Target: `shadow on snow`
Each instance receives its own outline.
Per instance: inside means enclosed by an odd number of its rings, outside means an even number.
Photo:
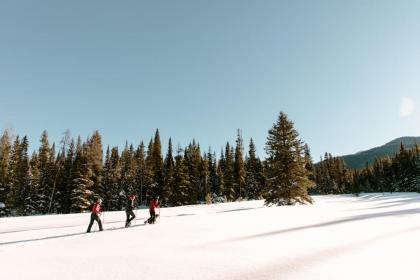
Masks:
[[[35,242],[39,241],[57,239],[61,238],[77,236],[82,235],[87,235],[98,232],[100,231],[94,231],[90,233],[83,232],[67,234],[50,236],[37,238],[21,240],[10,241],[6,242],[0,242],[0,246],[16,244],[22,243]],[[116,227],[112,228],[104,229],[104,231],[111,231],[125,229],[124,225],[123,227]],[[128,228],[130,228],[144,226],[146,225],[143,223],[138,223],[140,224],[133,225]],[[113,222],[116,223],[118,222]]]
[[[277,235],[299,231],[303,230],[316,228],[320,228],[342,224],[346,223],[366,220],[370,219],[387,217],[396,216],[400,216],[416,214],[420,214],[420,209],[416,208],[412,208],[414,209],[410,209],[394,211],[378,213],[364,214],[332,221],[316,224],[304,226],[295,227],[281,230],[263,233],[257,234],[241,237],[228,239],[217,243],[237,242],[249,240],[259,238],[269,237]]]

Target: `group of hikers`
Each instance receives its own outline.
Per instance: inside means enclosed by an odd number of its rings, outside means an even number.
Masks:
[[[102,213],[102,199],[98,198],[92,206],[91,211],[91,217],[89,225],[87,231],[89,233],[95,221],[99,224],[99,231],[103,231],[102,223],[100,217]],[[128,195],[127,199],[127,203],[125,209],[126,215],[126,219],[125,226],[126,228],[130,226],[132,221],[137,217],[134,213],[136,196],[134,195]],[[150,216],[144,223],[154,224],[159,214],[156,214],[156,210],[159,206],[159,197],[153,197],[149,204],[149,210]]]

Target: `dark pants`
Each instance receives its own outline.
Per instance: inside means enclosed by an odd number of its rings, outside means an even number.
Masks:
[[[150,224],[154,224],[156,219],[156,215],[155,210],[150,210],[149,208],[150,218],[148,219],[148,223]]]
[[[133,211],[134,210],[126,210],[126,217],[127,215],[126,223],[126,227],[128,226],[131,221],[135,219],[136,216],[135,215]]]
[[[99,226],[99,230],[101,231],[103,230],[101,221],[98,215],[94,213],[91,213],[91,218],[90,223],[88,227],[87,232],[90,232],[91,230],[92,224],[93,226],[94,221],[98,221],[97,222]]]

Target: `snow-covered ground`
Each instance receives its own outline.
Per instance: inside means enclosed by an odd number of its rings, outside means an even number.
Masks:
[[[420,239],[420,194],[391,194],[366,194],[359,197],[347,196],[315,196],[315,205],[283,207],[263,207],[263,201],[257,201],[181,207],[162,209],[160,222],[154,225],[144,225],[143,221],[148,215],[147,210],[138,210],[136,224],[127,229],[123,229],[125,212],[105,212],[105,232],[85,233],[89,220],[89,214],[57,215],[0,219],[0,271],[1,279],[144,279],[236,279],[240,280],[275,279],[419,279]]]

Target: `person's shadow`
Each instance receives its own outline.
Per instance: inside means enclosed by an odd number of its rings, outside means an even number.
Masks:
[[[88,233],[84,232],[83,232],[67,234],[50,236],[37,238],[29,239],[19,240],[4,242],[0,242],[0,246],[16,244],[23,243],[40,241],[45,240],[50,240],[62,238],[77,236],[81,235],[92,234],[96,232],[96,231]],[[116,227],[105,229],[103,230],[105,231],[109,231],[120,230],[125,229],[124,225],[123,227]],[[131,225],[129,228],[144,226],[146,225],[142,223],[138,223],[140,224]]]

